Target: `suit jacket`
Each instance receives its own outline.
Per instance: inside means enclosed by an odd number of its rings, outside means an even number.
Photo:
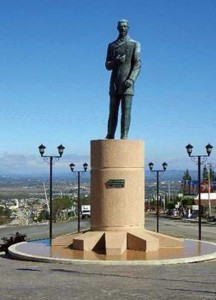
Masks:
[[[123,39],[118,39],[108,45],[106,61],[105,65],[108,70],[112,70],[110,81],[110,87],[109,91],[110,95],[134,95],[134,82],[140,72],[141,67],[140,52],[140,43],[131,39],[128,36]],[[115,58],[118,56],[122,56],[125,55],[125,62],[121,63]],[[125,81],[130,78],[132,85],[128,88],[125,87]]]

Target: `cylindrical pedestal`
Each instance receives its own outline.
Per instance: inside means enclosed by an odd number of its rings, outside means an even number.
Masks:
[[[91,143],[91,230],[96,231],[102,231],[125,230],[129,228],[144,228],[144,142],[136,140],[93,140]]]

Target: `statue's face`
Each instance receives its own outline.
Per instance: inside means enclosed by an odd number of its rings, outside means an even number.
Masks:
[[[127,35],[129,27],[128,28],[128,23],[126,22],[122,22],[118,24],[118,28],[117,26],[120,36],[122,36],[123,37]]]

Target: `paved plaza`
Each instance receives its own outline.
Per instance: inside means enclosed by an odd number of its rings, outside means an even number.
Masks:
[[[115,266],[93,265],[73,265],[54,263],[46,263],[23,261],[5,258],[3,254],[0,257],[1,282],[0,283],[0,299],[4,300],[11,299],[65,299],[159,299],[216,299],[216,286],[215,282],[216,274],[216,260],[207,262],[172,265],[150,266]]]
[[[85,264],[47,263],[24,261],[6,258],[3,253],[0,256],[0,269],[1,273],[0,288],[0,300],[15,299],[37,299],[60,299],[62,300],[73,299],[142,299],[216,299],[216,286],[215,282],[216,274],[216,260],[196,263],[169,265],[107,265]],[[161,230],[168,234],[173,233],[191,238],[195,238],[197,234],[197,224],[161,219]],[[209,226],[203,225],[203,238],[215,242],[215,226]],[[9,229],[5,228],[2,234],[6,234]],[[29,228],[29,230],[38,231],[34,228]],[[67,225],[71,228],[71,223]],[[30,231],[26,233],[30,236]]]

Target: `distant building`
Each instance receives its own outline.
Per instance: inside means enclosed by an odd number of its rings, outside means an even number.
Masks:
[[[201,193],[201,205],[203,208],[203,213],[207,215],[214,216],[216,216],[216,194],[215,192],[213,193]],[[199,201],[199,195],[197,195],[194,199],[195,204],[198,205]]]
[[[209,206],[209,200],[211,205],[211,206],[216,207],[216,193],[202,193],[200,194],[201,196],[201,205],[205,206],[203,207]],[[199,195],[197,195],[194,199],[195,204],[198,205]]]

